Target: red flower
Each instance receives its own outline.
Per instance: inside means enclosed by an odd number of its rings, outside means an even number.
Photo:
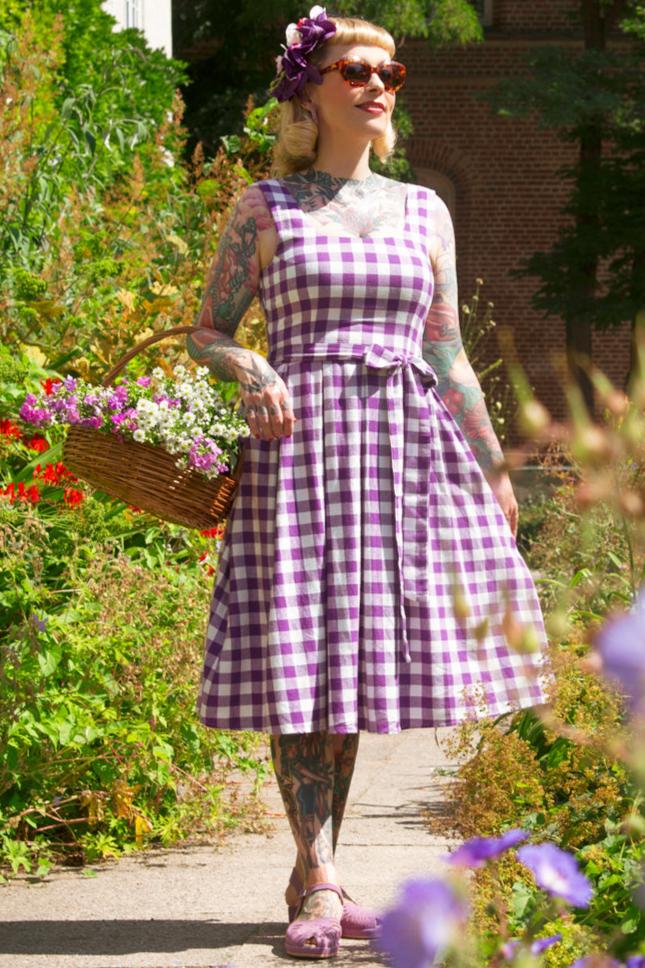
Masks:
[[[10,504],[14,504],[18,500],[25,502],[37,503],[40,499],[40,495],[37,486],[33,485],[26,489],[23,482],[19,482],[17,491],[14,483],[12,482],[3,489],[0,489],[0,494],[4,495],[9,497]]]
[[[46,395],[51,395],[53,392],[53,386],[57,384],[62,382],[62,380],[58,378],[48,378],[40,383],[44,389]]]
[[[223,537],[224,531],[224,525],[220,524],[213,528],[201,530],[199,534],[205,537],[219,538]]]
[[[18,427],[9,419],[2,419],[0,422],[0,434],[3,436],[16,439],[21,439],[22,434]]]
[[[79,506],[84,500],[84,496],[83,492],[70,488],[66,488],[64,492],[64,502],[70,506]]]
[[[31,503],[37,503],[40,499],[40,494],[37,485],[32,485],[27,489],[26,493]]]
[[[56,486],[61,484],[63,479],[67,478],[72,482],[78,481],[78,478],[71,473],[65,466],[63,462],[59,461],[54,465],[50,461],[43,471],[40,464],[36,465],[34,472],[34,477],[42,479],[45,482]]]
[[[28,447],[41,453],[49,449],[49,443],[41,436],[35,436],[24,440],[24,444]]]

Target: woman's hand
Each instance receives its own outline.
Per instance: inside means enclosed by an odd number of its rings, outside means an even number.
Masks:
[[[291,436],[297,419],[293,413],[288,389],[282,379],[263,358],[254,354],[251,365],[239,366],[240,390],[242,401],[240,412],[247,418],[247,422],[254,436],[261,439],[270,440],[284,436]]]
[[[510,478],[508,473],[491,472],[490,474],[486,474],[487,479],[510,526],[515,538],[517,535],[519,511],[517,503]]]

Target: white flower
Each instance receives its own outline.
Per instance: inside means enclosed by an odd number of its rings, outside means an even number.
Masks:
[[[322,14],[326,14],[325,8],[319,5],[316,5],[311,8],[309,16],[312,20]]]
[[[133,439],[138,442],[144,442],[146,435],[143,429],[139,428],[133,432]]]
[[[174,167],[175,163],[174,157],[171,151],[164,147],[162,147],[160,152],[162,157],[163,163],[168,167]]]
[[[152,371],[151,375],[154,379],[159,380],[164,379],[164,371],[159,367],[155,367]]]
[[[300,44],[302,41],[302,36],[295,23],[290,23],[286,29],[286,35],[287,45],[291,46],[295,44]]]

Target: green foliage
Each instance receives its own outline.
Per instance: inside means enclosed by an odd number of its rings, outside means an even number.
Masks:
[[[613,605],[629,603],[644,562],[634,533],[639,523],[621,525],[614,510],[601,500],[582,511],[576,501],[577,480],[574,474],[563,470],[552,495],[538,501],[526,560],[543,575],[538,583],[549,628],[554,629],[547,657],[555,677],[546,714],[530,709],[460,725],[445,746],[459,762],[451,792],[454,808],[450,819],[431,821],[435,833],[449,826],[463,837],[498,836],[510,827],[529,831],[531,843],[550,841],[574,854],[595,889],[590,908],[561,912],[540,926],[537,937],[547,937],[560,930],[564,939],[545,952],[544,963],[559,968],[595,951],[608,951],[619,960],[641,949],[645,941],[645,920],[633,894],[643,883],[645,813],[642,792],[628,765],[616,756],[625,722],[625,704],[619,694],[587,662],[590,650],[587,627],[599,625]],[[509,936],[519,936],[539,913],[541,893],[523,866],[509,853],[496,866],[474,871],[475,894],[474,925],[480,936],[482,965],[498,950],[502,917]],[[545,471],[555,474],[555,465],[566,463],[557,446],[545,458]],[[642,467],[629,467],[619,478],[626,489],[642,476]]]
[[[59,373],[39,362],[38,353],[0,347],[0,653],[0,867],[7,876],[22,869],[43,877],[55,862],[83,863],[140,849],[152,842],[168,844],[223,836],[232,827],[262,828],[260,790],[268,768],[260,734],[207,729],[198,722],[195,711],[202,657],[202,645],[219,537],[165,524],[114,501],[65,475],[60,458],[60,442],[16,423],[16,412],[25,394]],[[249,790],[242,798],[231,780],[238,772]]]
[[[511,270],[511,277],[536,276],[542,281],[530,298],[535,308],[547,315],[561,315],[575,327],[590,325],[601,330],[633,319],[645,303],[645,278],[642,241],[645,234],[645,213],[641,200],[645,191],[645,39],[642,5],[633,0],[605,11],[600,0],[588,0],[585,16],[578,15],[578,29],[597,23],[596,33],[588,26],[583,49],[573,54],[570,47],[540,46],[528,51],[525,74],[501,80],[474,97],[489,104],[498,116],[511,119],[531,115],[542,128],[553,129],[562,140],[577,145],[576,162],[559,167],[557,175],[569,184],[570,193],[561,213],[572,217],[565,220],[551,249],[534,253]],[[605,37],[611,26],[618,26],[623,46],[620,50],[605,46]],[[602,262],[603,285],[595,285]],[[613,23],[618,12],[622,19]]]
[[[286,26],[303,15],[303,8],[296,2],[281,3],[244,0],[233,19],[228,7],[219,0],[199,0],[190,4],[180,4],[173,13],[173,31],[176,50],[203,50],[203,57],[196,57],[190,68],[191,82],[184,91],[188,107],[186,117],[191,133],[189,150],[199,141],[208,154],[215,154],[224,138],[243,133],[241,118],[249,93],[258,104],[267,101],[269,85],[275,74],[275,56],[280,52]],[[327,11],[332,15],[364,17],[388,29],[399,48],[405,38],[423,38],[431,47],[453,44],[479,43],[483,38],[483,32],[473,6],[468,0],[433,0],[429,3],[413,0],[407,3],[342,0]]]

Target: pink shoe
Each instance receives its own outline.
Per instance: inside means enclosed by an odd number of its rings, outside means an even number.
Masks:
[[[295,920],[301,911],[305,899],[316,891],[324,889],[336,891],[342,901],[342,891],[338,886],[332,883],[323,882],[315,885],[302,893],[299,902],[295,907],[295,918],[288,926],[285,937],[285,944],[286,952],[291,956],[322,958],[335,956],[338,952],[340,939],[342,935],[341,921],[334,917],[320,917],[299,921]],[[306,943],[313,938],[316,944]]]
[[[381,920],[377,915],[352,900],[342,887],[344,906],[341,922],[342,932],[342,937],[355,940],[367,940],[377,936],[380,929]],[[296,867],[294,867],[290,879],[290,883],[299,894],[302,890],[302,883]],[[288,905],[288,914],[290,923],[296,916],[297,905]]]

